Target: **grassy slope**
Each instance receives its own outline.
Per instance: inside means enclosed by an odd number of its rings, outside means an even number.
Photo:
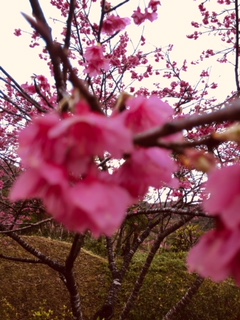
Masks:
[[[54,315],[58,315],[58,320],[68,320],[62,313],[64,304],[68,307],[68,294],[58,275],[46,266],[18,263],[0,259],[0,320],[21,320],[44,319],[57,320],[56,316],[44,317],[33,317],[33,310],[38,310],[42,307],[46,310],[50,309],[54,310]],[[160,320],[165,313],[177,302],[194,280],[194,275],[188,275],[184,262],[185,254],[159,254],[150,271],[138,301],[138,304],[128,320]],[[178,320],[240,320],[240,290],[229,281],[219,286],[209,281],[206,281],[188,309],[180,315]],[[76,272],[86,318],[89,319],[97,309],[104,301],[108,286],[107,267],[107,262],[102,258],[83,250],[76,264]],[[38,237],[28,237],[27,240],[46,254],[59,260],[65,258],[70,248],[69,243]],[[144,261],[145,256],[141,254],[135,260],[124,287],[120,300],[124,303],[135,281],[140,267]],[[21,248],[17,246],[8,238],[0,237],[0,253],[22,257],[30,257]]]
[[[52,309],[56,315],[60,315],[64,305],[69,306],[69,301],[68,293],[59,277],[57,273],[46,266],[37,264],[19,263],[0,259],[0,319],[7,320],[7,316],[4,310],[11,314],[11,320],[22,320],[31,319],[32,310],[38,310],[42,307],[47,310]],[[84,309],[87,316],[91,315],[95,308],[103,303],[105,288],[107,286],[106,279],[106,275],[107,263],[101,258],[83,251],[77,260],[76,265],[76,269],[77,279],[82,297]],[[69,251],[70,244],[49,239],[36,237],[28,237],[28,242],[33,245],[44,253],[61,261],[65,258]],[[18,257],[25,257],[32,258],[32,256],[27,254],[9,238],[0,238],[0,246],[2,254]]]

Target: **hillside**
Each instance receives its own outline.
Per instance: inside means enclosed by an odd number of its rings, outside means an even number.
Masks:
[[[0,279],[1,283],[0,290],[0,318],[5,320],[8,313],[12,316],[9,320],[22,320],[31,319],[33,312],[42,309],[46,310],[50,309],[54,311],[54,315],[62,316],[63,306],[69,308],[68,293],[58,274],[48,267],[43,265],[14,262],[0,259]],[[102,305],[104,297],[103,294],[106,290],[106,273],[107,265],[103,258],[94,255],[83,250],[80,256],[77,260],[76,267],[77,280],[82,293],[82,302],[84,307],[84,312],[88,318],[92,313],[92,306]],[[71,245],[66,242],[61,242],[47,238],[35,237],[28,237],[27,241],[46,254],[61,261],[67,254]],[[0,242],[1,254],[17,257],[24,257],[32,258],[32,256],[27,254],[9,238],[0,238]]]
[[[36,319],[47,320],[70,320],[68,293],[57,273],[43,265],[22,263],[0,259],[0,320],[32,320]],[[128,320],[161,320],[163,316],[185,293],[196,277],[187,273],[185,265],[185,254],[166,253],[158,255],[147,277],[136,307]],[[231,281],[227,281],[222,284],[215,284],[210,281],[205,281],[200,290],[186,310],[182,312],[177,320],[240,320],[240,290]],[[76,267],[77,280],[82,298],[83,311],[87,320],[90,320],[94,313],[104,302],[109,283],[107,263],[105,259],[83,249],[77,260]],[[41,237],[26,237],[28,242],[46,254],[58,260],[65,258],[70,247],[69,243]],[[126,279],[119,303],[119,308],[122,307],[128,296],[145,257],[142,253],[135,258],[131,271]],[[0,254],[18,257],[33,258],[14,244],[12,240],[5,237],[0,237]]]

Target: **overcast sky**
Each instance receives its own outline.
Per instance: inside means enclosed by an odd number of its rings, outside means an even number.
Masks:
[[[13,0],[9,1],[4,1],[4,6],[2,6],[0,13],[0,19],[1,23],[0,34],[1,52],[0,56],[1,60],[1,65],[20,82],[27,82],[33,73],[39,74],[48,71],[45,63],[38,58],[39,50],[29,48],[30,35],[28,34],[31,30],[27,23],[21,15],[20,11],[31,15],[31,10],[29,1],[25,0]],[[173,58],[181,62],[185,59],[190,60],[194,60],[198,58],[202,50],[206,49],[213,44],[214,39],[206,37],[197,42],[186,38],[186,34],[190,34],[194,30],[191,26],[191,21],[195,20],[199,21],[200,15],[197,9],[198,1],[190,0],[161,0],[161,6],[159,10],[159,20],[153,23],[148,22],[146,25],[146,34],[148,38],[148,42],[158,46],[167,46],[170,42],[174,44]],[[233,68],[228,65],[218,64],[214,63],[214,59],[208,59],[205,64],[205,68],[210,67],[212,71],[211,80],[221,83],[218,92],[220,99],[224,99],[230,91],[235,89],[234,85]],[[52,8],[49,4],[51,0],[41,0],[40,2],[45,12],[46,18],[52,17],[56,17],[57,10]],[[126,16],[131,15],[134,8],[139,4],[138,0],[134,0],[126,4],[120,12],[122,16]],[[188,73],[189,80],[198,78],[200,69],[197,67]],[[20,37],[13,36],[14,28],[20,28],[27,33]],[[217,40],[215,46],[219,49],[224,45]],[[52,20],[48,20],[54,30],[57,26]],[[136,31],[142,29],[134,27],[134,36]],[[110,1],[113,3],[119,3],[119,1]]]

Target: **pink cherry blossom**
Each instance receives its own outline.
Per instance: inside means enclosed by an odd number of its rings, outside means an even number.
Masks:
[[[155,21],[158,17],[158,14],[155,12],[150,12],[146,11],[145,14],[146,19],[147,19],[151,22]]]
[[[14,34],[14,35],[19,36],[23,35],[22,34],[22,30],[20,29],[15,29]]]
[[[10,199],[16,201],[24,199],[37,198],[42,199],[47,211],[57,220],[73,231],[84,232],[90,229],[95,236],[105,234],[110,236],[119,228],[125,216],[128,206],[132,204],[133,200],[127,190],[104,176],[110,176],[107,172],[103,175],[98,169],[94,160],[96,156],[104,156],[104,152],[109,152],[112,156],[121,158],[124,153],[131,153],[133,149],[132,138],[132,132],[125,125],[125,118],[120,114],[109,117],[91,112],[84,101],[76,106],[77,115],[67,115],[61,118],[56,114],[51,114],[33,119],[32,123],[21,132],[19,139],[19,153],[22,158],[22,164],[27,170],[22,173],[12,188]]]
[[[65,153],[66,161],[72,161],[69,159],[81,159],[98,155],[103,156],[104,152],[108,151],[113,156],[120,159],[124,153],[129,153],[133,150],[132,137],[132,133],[124,124],[125,119],[121,114],[111,117],[107,117],[103,115],[91,112],[80,115],[76,115],[62,121],[49,132],[49,137],[53,139],[57,139],[56,145],[56,153],[60,159],[61,157],[60,153],[61,152],[63,141],[68,151]]]
[[[156,0],[150,0],[149,5],[148,3],[148,8],[151,8],[153,12],[156,12],[159,5],[161,5],[160,1]]]
[[[130,158],[118,169],[113,177],[114,181],[116,181],[130,193],[134,198],[143,197],[146,193],[150,186],[157,188],[161,188],[166,185],[170,187],[177,187],[177,181],[173,178],[173,174],[177,167],[176,166],[168,151],[155,147],[151,148],[145,149],[142,148],[136,149],[132,154]]]
[[[69,201],[74,205],[73,216],[69,218],[65,215],[65,224],[76,231],[84,232],[88,229],[90,229],[96,237],[97,237],[103,234],[110,236],[112,236],[121,225],[126,215],[127,209],[133,202],[133,200],[128,193],[128,192],[119,186],[113,183],[106,182],[99,180],[92,180],[88,179],[75,185],[71,190],[69,196],[70,196]],[[79,218],[80,220],[79,212],[84,212],[87,217],[83,223],[78,223]]]
[[[135,24],[138,25],[142,24],[145,20],[148,20],[152,22],[157,19],[158,15],[156,11],[155,10],[156,7],[153,3],[152,8],[153,6],[154,10],[155,11],[149,12],[147,8],[146,8],[144,13],[142,13],[140,8],[138,6],[137,10],[134,11],[132,17],[134,21]],[[150,7],[151,9],[151,6]]]
[[[62,189],[66,189],[68,185],[67,178],[63,171],[59,168],[43,163],[41,169],[37,168],[31,168],[27,170],[20,175],[11,189],[10,198],[11,201],[17,201],[25,199],[38,198],[47,198],[49,191],[53,191],[50,189],[59,189],[60,185]]]
[[[132,137],[132,133],[125,125],[125,120],[122,114],[116,115],[112,117],[107,117],[103,115],[94,113],[87,109],[84,102],[80,102],[77,106],[78,115],[66,116],[63,120],[56,114],[49,114],[43,117],[35,118],[32,123],[21,132],[19,138],[19,154],[22,159],[22,163],[25,168],[37,168],[41,171],[44,163],[58,166],[62,166],[62,170],[66,170],[77,176],[86,175],[95,156],[103,156],[105,152],[109,152],[114,158],[121,158],[123,154],[132,152],[133,148]]]
[[[41,171],[35,169],[31,169],[22,174],[14,186],[11,193],[11,200],[15,201],[28,198],[41,198],[46,207],[47,211],[58,221],[66,226],[70,230],[83,233],[89,229],[96,238],[104,234],[110,236],[112,236],[120,226],[126,215],[127,209],[133,202],[133,200],[127,191],[115,184],[107,182],[96,177],[92,177],[78,182],[74,185],[70,185],[62,174],[54,168],[48,168],[48,176],[43,176]],[[53,170],[52,174],[50,169]]]
[[[205,277],[210,277],[212,280],[217,282],[222,281],[229,277],[234,277],[240,286],[240,276],[239,272],[240,264],[240,229],[238,226],[233,230],[227,229],[223,227],[209,232],[201,238],[199,242],[190,252],[188,259],[189,270],[192,272],[196,272]]]
[[[131,21],[129,18],[120,18],[119,16],[109,15],[105,21],[103,23],[102,31],[108,35],[110,36],[119,31],[123,30]]]
[[[36,168],[41,166],[44,161],[50,161],[52,158],[52,152],[53,142],[48,136],[50,129],[57,125],[61,121],[59,115],[55,114],[48,114],[48,115],[35,118],[33,122],[20,132],[19,137],[19,146],[18,153],[22,160],[22,164],[25,168],[32,167]]]
[[[240,163],[235,165],[229,166],[218,169],[213,170],[209,175],[208,181],[206,184],[206,193],[209,193],[210,195],[208,199],[204,200],[203,205],[205,210],[212,215],[220,216],[224,224],[229,228],[233,229],[240,225],[240,217],[239,213],[240,201]]]
[[[135,24],[139,25],[145,21],[146,19],[146,18],[145,14],[141,12],[140,7],[138,7],[137,10],[134,11],[132,17],[134,21]]]
[[[102,70],[107,71],[108,71],[110,67],[109,62],[104,56],[103,54],[104,50],[104,47],[100,45],[96,45],[87,48],[85,54],[85,58],[87,62],[86,69],[85,67],[85,72],[89,74],[89,76],[96,76],[102,73]]]
[[[143,96],[139,96],[135,98],[131,98],[127,100],[126,104],[128,108],[125,113],[126,122],[126,126],[131,129],[134,133],[138,133],[149,130],[149,129],[153,129],[162,125],[169,121],[173,115],[173,109],[169,104],[164,102],[156,96],[151,96],[149,99]]]

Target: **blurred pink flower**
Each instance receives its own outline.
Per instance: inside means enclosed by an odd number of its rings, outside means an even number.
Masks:
[[[37,168],[31,168],[22,173],[18,178],[11,189],[10,198],[11,201],[17,201],[25,199],[40,198],[44,199],[48,197],[49,192],[54,192],[60,188],[63,190],[67,190],[68,184],[67,177],[61,169],[51,165],[43,163],[41,169]]]
[[[87,230],[91,230],[94,236],[98,237],[104,234],[111,237],[121,225],[126,215],[127,209],[129,206],[133,204],[133,200],[128,193],[128,192],[116,184],[94,179],[87,179],[75,185],[70,191],[69,196],[70,196],[69,200],[74,207],[73,210],[73,215],[68,218],[67,215],[64,216],[65,222],[64,224],[73,230],[83,232]],[[84,221],[80,213],[84,211]],[[77,222],[81,219],[82,223]]]
[[[173,113],[173,109],[169,104],[164,102],[156,96],[151,96],[149,99],[143,96],[139,96],[135,98],[129,98],[126,103],[128,109],[125,111],[126,125],[129,128],[135,133],[139,133],[151,129],[153,129],[162,125],[172,119]]]
[[[22,173],[15,183],[11,191],[10,200],[15,201],[24,199],[41,198],[47,210],[56,220],[63,223],[69,229],[80,232],[91,230],[96,237],[104,234],[111,236],[122,223],[128,207],[133,201],[127,190],[105,178],[106,172],[102,180],[103,173],[99,170],[94,160],[96,156],[104,156],[105,152],[109,152],[112,156],[122,158],[124,153],[131,153],[133,149],[132,134],[130,130],[124,126],[125,120],[122,114],[109,117],[91,112],[84,104],[82,109],[78,103],[78,115],[67,115],[61,119],[59,115],[50,114],[43,117],[35,118],[32,123],[21,132],[19,139],[19,153],[22,158],[23,165],[27,170]]]
[[[86,174],[89,165],[89,161],[96,155],[103,156],[105,152],[109,152],[114,158],[122,158],[124,153],[129,153],[133,151],[132,135],[131,131],[124,125],[124,119],[121,114],[117,115],[113,117],[109,117],[91,112],[80,115],[76,115],[62,121],[49,132],[49,138],[53,139],[56,141],[52,149],[53,155],[56,159],[56,162],[64,164],[69,169],[75,172],[78,168],[78,174]]]
[[[141,12],[140,7],[138,7],[137,10],[134,11],[132,17],[134,21],[135,24],[139,25],[145,21],[146,20],[146,16],[145,14]]]
[[[52,176],[49,180],[47,176],[43,177],[39,171],[33,169],[27,171],[20,176],[13,188],[11,194],[11,200],[15,201],[28,198],[41,198],[47,210],[58,222],[62,223],[70,230],[82,233],[90,229],[96,238],[104,234],[108,236],[112,236],[120,226],[126,215],[127,209],[133,202],[133,200],[127,191],[115,184],[103,181],[98,177],[87,179],[80,181],[73,185],[70,185],[63,175],[55,170],[52,172]]]
[[[109,15],[105,21],[103,23],[102,31],[108,35],[110,36],[119,31],[123,30],[131,21],[129,18],[120,18],[119,16]]]
[[[217,282],[222,281],[229,277],[234,277],[239,286],[240,284],[240,275],[239,271],[240,265],[240,229],[238,226],[233,230],[227,229],[223,227],[216,230],[211,231],[202,237],[199,242],[190,252],[188,259],[189,270],[192,272],[196,272],[205,277],[210,277],[212,280]]]
[[[131,156],[116,172],[113,176],[114,181],[116,181],[130,193],[134,198],[143,197],[146,193],[150,186],[157,188],[161,188],[166,185],[173,188],[178,187],[177,180],[173,178],[173,174],[177,167],[172,158],[170,152],[161,149],[156,147],[145,149],[141,148],[137,149],[133,152]]]
[[[49,139],[48,135],[50,130],[61,121],[59,115],[55,114],[48,114],[48,115],[35,118],[32,123],[22,130],[19,135],[19,146],[18,153],[22,160],[22,165],[26,168],[30,167],[33,168],[40,168],[44,161],[52,161],[53,157],[52,149],[54,142],[53,140]]]
[[[145,20],[148,20],[152,22],[158,18],[158,15],[156,11],[156,6],[154,3],[148,7],[151,9],[155,8],[154,9],[154,11],[150,12],[149,13],[148,8],[146,8],[144,13],[142,13],[139,7],[133,13],[132,17],[134,21],[135,24],[138,25],[142,24]]]
[[[97,46],[88,47],[86,50],[85,54],[85,58],[87,62],[85,70],[86,73],[93,77],[101,74],[103,70],[108,71],[110,67],[109,62],[109,60],[105,58],[103,54],[104,50],[104,47],[100,45],[95,45]]]
[[[216,169],[210,172],[208,180],[206,184],[206,193],[209,193],[209,198],[203,201],[203,206],[206,211],[212,215],[219,216],[227,228],[235,229],[238,226],[240,226],[240,216],[239,212],[240,204],[240,164],[235,164],[235,165],[224,167],[220,169]]]

